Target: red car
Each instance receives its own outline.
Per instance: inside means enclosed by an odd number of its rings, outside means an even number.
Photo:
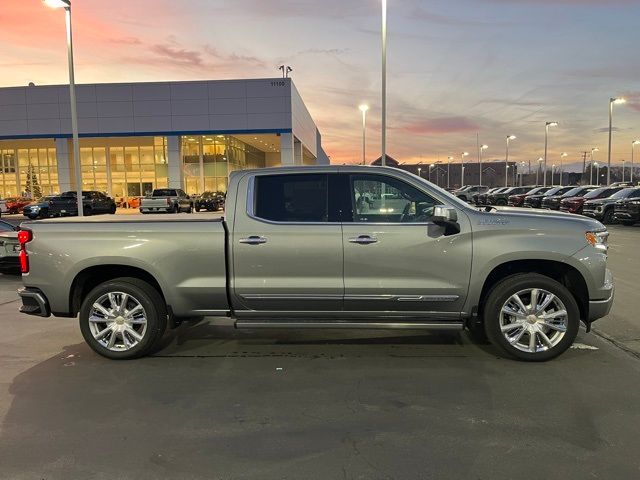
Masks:
[[[524,205],[525,198],[530,195],[542,194],[551,189],[551,187],[536,187],[529,191],[524,193],[508,196],[508,206],[523,207]]]
[[[566,212],[577,214],[582,214],[584,203],[588,200],[601,199],[609,197],[623,188],[624,187],[602,187],[591,191],[580,197],[570,197],[562,200],[560,204],[560,210]]]
[[[32,199],[17,197],[12,197],[5,200],[6,203],[7,213],[12,214],[16,214],[21,212],[24,207],[32,203]]]

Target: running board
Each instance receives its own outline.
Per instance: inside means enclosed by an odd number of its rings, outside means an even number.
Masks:
[[[413,322],[395,322],[383,321],[375,322],[341,321],[311,320],[306,321],[296,320],[236,320],[235,325],[236,329],[285,329],[289,328],[302,329],[394,329],[425,330],[460,330],[464,329],[464,322],[423,322],[419,321]]]

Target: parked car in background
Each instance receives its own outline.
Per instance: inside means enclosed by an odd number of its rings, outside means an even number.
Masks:
[[[22,212],[24,216],[30,219],[45,218],[49,217],[49,207],[50,201],[56,196],[46,196],[38,201],[33,202],[23,208]]]
[[[19,228],[12,225],[7,222],[0,221],[0,273],[19,274],[20,272],[19,254],[20,250],[20,245],[17,232]]]
[[[0,216],[3,214],[8,213],[8,211],[5,200],[0,200]]]
[[[569,198],[579,197],[584,195],[589,192],[598,188],[598,186],[590,185],[592,186],[580,186],[571,188],[564,193],[560,194],[545,196],[543,198],[541,207],[544,209],[555,210],[559,210],[562,200]]]
[[[481,329],[503,354],[526,361],[545,361],[560,355],[574,343],[582,322],[588,326],[610,312],[614,295],[613,277],[607,267],[607,231],[600,222],[581,216],[495,208],[489,211],[474,208],[425,180],[396,168],[340,165],[233,171],[228,182],[231,201],[224,218],[196,219],[188,215],[168,223],[157,218],[142,222],[135,216],[86,222],[80,229],[65,220],[25,222],[20,233],[24,262],[21,311],[35,316],[79,317],[80,330],[89,347],[112,360],[141,357],[160,347],[167,326],[177,326],[182,319],[205,316],[229,316],[237,329],[321,329],[344,328],[385,329]],[[395,200],[380,198],[380,192],[395,193]],[[365,195],[373,201],[356,202]]]
[[[508,206],[523,207],[525,198],[530,195],[542,194],[551,189],[551,187],[536,187],[526,192],[517,194],[513,194],[508,197]]]
[[[640,198],[634,196],[616,201],[614,208],[614,219],[626,226],[631,226],[640,222]]]
[[[529,186],[525,186],[521,187],[509,187],[504,190],[487,195],[487,205],[507,206],[509,196],[528,192],[535,187]]]
[[[202,210],[211,211],[216,211],[224,209],[225,201],[225,194],[222,192],[214,192],[206,191],[196,199],[194,199],[194,207],[197,213]]]
[[[455,195],[462,200],[469,203],[473,202],[473,195],[487,192],[490,188],[486,186],[482,186],[476,185],[474,186],[470,186],[463,191],[455,192]]]
[[[474,194],[472,198],[472,202],[476,205],[487,205],[487,199],[488,195],[506,190],[508,187],[494,187],[483,193]]]
[[[114,200],[101,192],[95,191],[82,191],[83,199],[82,198],[83,207],[83,215],[88,216],[99,214],[116,214],[116,205]],[[49,216],[77,216],[78,212],[77,203],[77,195],[75,191],[63,192],[60,196],[53,197],[49,202]]]
[[[524,200],[523,206],[527,208],[541,208],[542,202],[544,198],[556,195],[561,195],[574,188],[575,188],[575,184],[574,186],[552,187],[544,193],[539,193],[535,194],[527,195]]]
[[[602,188],[597,188],[581,196],[566,198],[561,201],[559,210],[566,212],[577,214],[583,214],[583,205],[588,200],[607,198],[621,190],[625,187],[600,187]]]
[[[142,214],[153,213],[182,213],[180,212],[192,213],[193,207],[191,198],[181,189],[155,189],[150,196],[143,198],[140,204],[140,211]]]
[[[32,202],[32,200],[28,198],[24,197],[13,197],[5,199],[5,202],[8,214],[16,214],[21,212],[23,208]]]
[[[584,203],[582,214],[598,220],[605,224],[617,223],[614,213],[616,202],[626,199],[640,199],[640,188],[636,187],[630,187],[620,190],[607,198],[588,200]]]

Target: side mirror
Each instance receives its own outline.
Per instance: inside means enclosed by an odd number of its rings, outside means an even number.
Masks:
[[[457,222],[458,218],[457,212],[455,208],[447,206],[435,206],[432,218],[433,223],[439,226],[445,227],[445,235],[452,235],[460,232],[460,227]]]

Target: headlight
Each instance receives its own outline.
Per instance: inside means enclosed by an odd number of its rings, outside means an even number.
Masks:
[[[606,252],[608,248],[608,242],[609,232],[605,230],[606,231],[589,231],[585,233],[585,237],[588,243],[595,248]]]

